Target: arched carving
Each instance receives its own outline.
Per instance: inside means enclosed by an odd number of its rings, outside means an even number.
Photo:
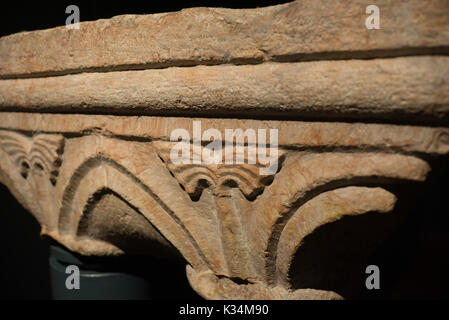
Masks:
[[[2,180],[21,195],[29,189],[26,202],[32,203],[34,198],[40,199],[40,203],[29,208],[43,225],[43,232],[75,251],[83,254],[114,255],[126,252],[119,243],[132,233],[146,235],[146,241],[175,247],[188,263],[187,274],[194,289],[206,298],[321,299],[340,299],[340,295],[330,290],[316,290],[312,287],[294,289],[289,282],[290,265],[295,254],[301,250],[301,241],[321,226],[347,215],[358,215],[370,212],[390,212],[394,206],[395,196],[382,188],[385,184],[412,181],[424,181],[430,169],[429,164],[421,158],[421,154],[445,151],[445,131],[440,129],[420,131],[427,143],[410,141],[420,152],[410,152],[401,140],[401,148],[388,147],[382,139],[380,148],[374,141],[373,146],[325,147],[294,145],[279,147],[279,170],[270,176],[261,175],[257,164],[229,164],[215,165],[170,163],[167,151],[173,143],[165,140],[147,137],[114,135],[109,130],[87,128],[78,134],[59,132],[40,134],[1,130],[20,142],[19,146],[42,145],[39,141],[53,139],[53,147],[64,145],[63,149],[54,149],[54,162],[32,156],[32,161],[45,160],[41,170],[24,178],[14,157],[9,156],[15,149],[4,143],[0,153],[8,154],[8,161],[1,161],[1,166],[14,166],[15,173],[9,179],[2,176]],[[128,215],[132,228],[106,218],[111,204],[123,209],[113,214],[118,220],[121,214]],[[49,169],[51,162],[58,170],[56,185],[49,181],[51,175],[39,175]],[[118,238],[103,236],[109,227],[117,229]],[[379,125],[366,125],[363,132],[368,137],[367,130],[379,130]],[[139,230],[140,218],[144,218],[149,229]],[[16,151],[24,159],[28,159],[28,151]],[[45,179],[45,188],[36,188]],[[92,231],[96,222],[98,228],[97,232]],[[38,169],[30,166],[31,173]]]
[[[281,234],[277,248],[276,271],[274,278],[275,283],[279,282],[285,287],[289,287],[288,273],[295,253],[301,245],[304,238],[320,226],[337,220],[346,215],[357,215],[372,212],[378,212],[382,213],[392,211],[396,201],[396,197],[389,192],[381,188],[353,187],[345,187],[322,193],[300,206],[286,224]]]
[[[149,188],[125,168],[113,160],[100,155],[88,159],[76,170],[64,192],[61,209],[60,208],[59,232],[63,239],[74,239],[66,244],[70,247],[76,244],[76,234],[83,209],[97,191],[106,188],[111,189],[142,212],[145,217],[177,248],[189,263],[196,267],[201,269],[203,264],[209,265],[195,240],[174,212]],[[89,176],[94,176],[82,187],[89,188],[79,195],[78,191],[83,179],[89,179]],[[73,206],[75,199],[84,206]],[[102,176],[109,176],[113,179],[97,179]]]

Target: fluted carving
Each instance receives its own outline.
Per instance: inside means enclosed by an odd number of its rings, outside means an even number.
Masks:
[[[372,212],[389,212],[393,210],[396,196],[381,187],[386,183],[425,180],[430,168],[422,156],[448,153],[447,129],[373,124],[347,124],[283,122],[279,132],[279,168],[271,175],[260,175],[258,164],[207,164],[189,165],[172,163],[168,153],[173,144],[168,138],[165,129],[171,125],[189,129],[189,119],[141,117],[69,116],[77,121],[59,125],[64,115],[46,115],[45,134],[32,134],[45,129],[42,123],[30,123],[33,114],[7,114],[1,133],[1,179],[17,197],[40,221],[43,233],[59,241],[72,250],[85,254],[106,255],[141,253],[173,257],[181,255],[188,265],[187,274],[193,288],[205,298],[273,298],[277,299],[312,298],[341,298],[336,292],[311,289],[292,289],[289,276],[290,265],[304,238],[322,225],[335,221],[346,215],[356,215]],[[48,186],[35,184],[29,178],[37,169],[35,163],[42,163]],[[294,131],[316,133],[306,138],[300,135],[286,140],[284,134]],[[246,127],[261,127],[258,120],[245,120]],[[22,164],[25,160],[31,163],[25,175]],[[278,124],[265,121],[262,125],[268,128]],[[22,118],[20,126],[15,125],[17,116]],[[120,131],[126,125],[127,135]]]
[[[64,138],[60,135],[56,135],[40,134],[34,135],[30,138],[18,133],[4,131],[0,131],[0,147],[12,158],[14,162],[20,169],[20,173],[23,178],[27,179],[30,172],[43,171],[47,174],[52,185],[55,186],[61,164],[61,154],[63,153],[64,143]]]
[[[78,31],[61,27],[43,31],[25,32],[0,38],[0,180],[39,221],[43,234],[84,255],[146,254],[178,259],[185,263],[187,276],[193,288],[203,297],[213,299],[341,299],[344,295],[338,288],[318,286],[303,255],[309,238],[326,227],[356,216],[387,216],[394,210],[401,185],[425,182],[434,158],[449,154],[449,81],[449,41],[448,0],[411,1],[377,0],[382,14],[380,29],[370,29],[363,23],[370,0],[299,1],[258,9],[193,8],[170,14],[128,15],[92,22],[81,22]],[[202,160],[203,152],[235,143],[225,132],[270,132],[270,141],[239,140],[239,148]],[[175,161],[171,155],[174,149],[187,150]],[[267,159],[256,153],[259,146],[265,147]],[[294,273],[297,265],[306,265],[305,272]],[[174,132],[181,133],[182,139],[173,139]],[[276,132],[276,138],[271,142],[271,132]]]

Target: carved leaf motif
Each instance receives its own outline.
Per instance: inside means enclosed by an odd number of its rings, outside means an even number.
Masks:
[[[2,130],[0,133],[0,146],[9,156],[13,158],[14,163],[19,167],[21,176],[26,180],[32,170],[42,171],[46,172],[52,185],[56,185],[57,178],[59,173],[59,168],[62,163],[62,155],[64,148],[64,136],[55,134],[39,134],[29,137],[18,133]]]
[[[263,192],[264,188],[272,182],[276,174],[280,169],[283,159],[283,151],[278,149],[278,157],[269,163],[264,164],[257,160],[251,161],[250,153],[256,154],[256,147],[244,146],[239,154],[237,147],[233,154],[234,163],[226,163],[225,154],[224,149],[221,163],[214,164],[204,163],[204,161],[198,161],[201,163],[194,163],[195,158],[200,159],[201,156],[193,150],[190,157],[186,159],[186,163],[173,163],[170,157],[170,153],[175,143],[157,141],[155,145],[161,158],[171,173],[178,181],[194,201],[199,199],[203,190],[210,187],[216,195],[225,192],[227,187],[237,187],[244,195],[248,200],[252,201]],[[271,166],[276,169],[272,170],[273,174],[260,174]],[[268,148],[267,154],[273,154],[271,150]],[[192,144],[187,141],[189,150]],[[241,162],[237,161],[238,156],[241,156]]]

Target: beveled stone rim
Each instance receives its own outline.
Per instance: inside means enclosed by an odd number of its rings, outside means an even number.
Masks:
[[[359,59],[416,55],[449,54],[449,2],[438,0],[431,3],[415,0],[402,3],[394,0],[380,0],[375,3],[383,10],[381,29],[372,31],[365,28],[365,8],[372,3],[367,0],[330,2],[323,0],[311,1],[294,1],[290,3],[254,9],[190,8],[175,12],[146,15],[123,15],[101,20],[81,22],[81,30],[69,30],[64,26],[43,30],[17,33],[0,38],[0,78],[41,77],[88,72],[101,72],[203,65],[232,64],[258,64],[266,62],[290,62],[320,60]]]

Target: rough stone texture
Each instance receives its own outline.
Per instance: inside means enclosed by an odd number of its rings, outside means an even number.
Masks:
[[[316,0],[312,1],[296,1],[287,4],[264,8],[241,10],[205,8],[184,9],[180,12],[141,16],[128,15],[92,22],[82,22],[80,30],[66,30],[64,26],[43,31],[23,32],[0,39],[0,76],[5,77],[57,74],[95,70],[131,69],[230,63],[245,64],[269,61],[314,60],[317,56],[324,58],[373,57],[435,52],[447,52],[449,43],[449,0],[422,1],[418,0],[403,1],[389,0],[377,0],[376,5],[381,9],[381,29],[374,32],[365,28],[365,8],[373,3],[368,0]]]
[[[358,119],[368,118],[382,120],[400,117],[417,122],[428,121],[449,124],[449,57],[406,57],[389,59],[309,62],[299,63],[269,63],[251,66],[202,66],[187,68],[170,68],[159,70],[129,71],[100,73],[90,73],[43,78],[6,80],[0,81],[0,109],[60,112],[90,112],[149,115],[153,114],[202,115],[264,116],[283,115],[297,118],[311,117],[321,119],[334,119],[344,117]]]
[[[183,128],[192,133],[192,119],[147,117],[86,115],[61,115],[22,113],[2,113],[0,136],[0,179],[26,208],[34,214],[42,226],[42,233],[50,236],[74,251],[90,255],[111,255],[140,252],[150,254],[175,256],[177,250],[193,269],[189,271],[189,279],[195,289],[206,298],[247,298],[251,297],[283,299],[304,298],[341,298],[337,293],[308,290],[290,291],[287,274],[293,257],[303,237],[322,225],[334,221],[344,215],[362,214],[368,212],[389,212],[394,208],[395,196],[381,188],[361,187],[360,184],[382,183],[380,178],[390,181],[423,181],[430,168],[422,156],[428,154],[447,154],[449,150],[449,128],[373,124],[215,119],[200,119],[204,130],[214,127],[225,135],[225,129],[250,128],[279,128],[279,156],[283,158],[280,168],[269,183],[254,185],[262,176],[247,163],[228,165],[226,171],[216,174],[210,165],[185,166],[171,163],[167,153],[173,144],[168,137],[174,128]],[[201,183],[201,179],[211,182],[194,199],[191,194]],[[256,186],[260,192],[249,198],[252,186]],[[248,282],[242,287],[234,279]]]
[[[300,1],[268,8],[240,10],[199,8],[149,16],[124,16],[82,24],[82,30],[68,30],[63,27],[8,36],[0,39],[0,182],[6,185],[21,204],[33,214],[42,226],[42,234],[49,236],[76,252],[87,255],[145,254],[177,258],[186,263],[186,274],[193,288],[207,299],[341,299],[345,296],[335,288],[317,289],[308,273],[304,274],[306,287],[296,287],[293,262],[304,247],[306,238],[324,225],[332,224],[343,217],[373,214],[384,216],[394,211],[397,196],[389,186],[425,182],[433,158],[449,154],[449,114],[448,1],[383,1],[377,2],[381,10],[381,29],[368,31],[364,26],[366,1]],[[169,139],[174,129],[183,129],[192,134],[194,120],[201,121],[202,130],[217,129],[222,136],[221,144],[227,143],[226,129],[278,129],[277,171],[265,176],[260,174],[261,163],[248,164],[250,142],[242,147],[245,162],[215,165],[202,163],[180,164],[171,162],[169,155],[175,143]],[[190,138],[183,142],[186,146],[207,145],[210,140]],[[289,120],[274,120],[283,114]]]

